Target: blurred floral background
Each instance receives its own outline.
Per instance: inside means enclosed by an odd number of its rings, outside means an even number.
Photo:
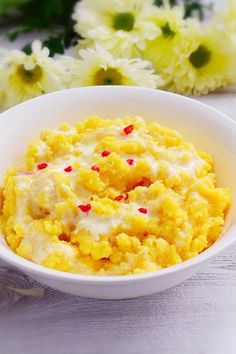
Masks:
[[[189,0],[85,0],[78,1],[72,0],[0,0],[0,35],[13,44],[30,32],[33,39],[20,48],[10,50],[0,45],[0,108],[5,109],[31,98],[50,92],[67,88],[96,85],[128,85],[162,89],[185,95],[205,95],[215,91],[234,90],[236,82],[236,0],[225,0],[220,11],[213,1]]]

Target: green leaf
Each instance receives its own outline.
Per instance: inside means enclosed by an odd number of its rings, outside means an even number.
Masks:
[[[62,36],[61,34],[57,36],[50,36],[46,38],[42,41],[42,44],[43,46],[48,48],[50,52],[50,56],[52,57],[56,54],[64,54],[64,45]],[[32,48],[31,43],[27,43],[22,49],[22,51],[29,55],[32,53]]]
[[[43,45],[49,48],[50,52],[50,56],[54,56],[56,54],[64,54],[64,47],[62,39],[59,35],[58,37],[53,36],[49,36],[48,38],[43,41]]]
[[[20,35],[24,33],[30,32],[31,30],[32,29],[27,26],[18,26],[20,27],[15,27],[15,28],[7,32],[7,35],[10,41],[13,41],[17,39],[19,35]]]
[[[0,3],[0,16],[2,16],[9,13],[10,12],[15,10],[19,8],[19,6],[20,6],[27,3],[31,1],[32,0],[1,0]]]
[[[171,6],[175,6],[181,3],[185,4],[184,5],[185,13],[185,18],[192,17],[194,14],[196,11],[200,20],[203,20],[205,10],[212,10],[212,6],[211,4],[207,5],[203,4],[202,1],[203,0],[169,0],[169,2]],[[155,4],[158,6],[163,6],[164,2],[164,0],[155,0]]]
[[[28,32],[45,31],[51,34],[46,40],[44,44],[48,46],[50,50],[50,54],[52,57],[55,53],[64,54],[64,49],[76,43],[79,37],[77,33],[74,32],[74,23],[71,18],[74,6],[79,0],[4,0],[0,0],[0,4],[5,3],[10,1],[15,4],[15,12],[10,13],[6,20],[5,17],[1,19],[1,13],[0,16],[0,31],[1,29],[1,25],[5,25],[12,26],[12,29],[8,33],[8,38],[12,41],[22,34]],[[30,47],[28,45],[24,50],[28,52]]]
[[[192,3],[192,4],[186,7],[185,14],[185,18],[192,17],[194,12],[197,12],[198,14],[199,19],[202,20],[203,20],[204,16],[204,14],[203,10],[202,5],[201,5],[197,3]]]
[[[79,39],[81,39],[81,38],[78,33],[75,32],[73,27],[73,23],[71,20],[71,22],[67,28],[65,28],[65,30],[63,38],[65,48],[70,48],[68,47],[73,46],[77,44]]]
[[[155,0],[155,4],[158,6],[163,6],[164,4],[164,0]],[[178,4],[178,0],[169,0],[170,5],[173,6],[177,5]]]
[[[31,43],[29,43],[25,45],[22,49],[22,50],[25,54],[30,55],[32,52],[32,47]]]
[[[185,18],[192,17],[194,14],[194,12],[197,12],[198,16],[200,20],[203,20],[204,16],[204,6],[201,2],[201,0],[184,0],[185,8]]]

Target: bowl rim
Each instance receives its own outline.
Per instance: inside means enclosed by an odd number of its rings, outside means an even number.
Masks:
[[[133,283],[160,277],[167,275],[176,273],[183,270],[199,266],[219,253],[223,251],[236,241],[233,237],[226,240],[219,246],[219,240],[224,238],[224,234],[211,246],[206,250],[191,259],[182,262],[182,263],[158,270],[139,274],[117,275],[102,276],[98,275],[89,275],[65,272],[45,267],[32,262],[23,258],[18,255],[8,246],[2,233],[0,233],[0,237],[2,237],[7,247],[7,252],[1,252],[4,246],[0,244],[0,259],[13,266],[29,274],[35,274],[43,277],[44,276],[48,278],[73,282],[92,284],[110,284],[108,283],[117,284],[131,282]],[[62,95],[69,92],[75,92],[97,90],[103,90],[132,91],[140,91],[159,94],[168,97],[174,97],[180,101],[189,103],[202,108],[209,112],[215,113],[218,118],[213,118],[218,122],[220,117],[235,129],[235,136],[236,134],[236,122],[232,120],[229,116],[206,104],[193,99],[192,97],[188,97],[166,91],[147,88],[143,87],[123,86],[112,86],[99,86],[81,87],[63,90],[50,93],[25,101],[5,111],[0,114],[0,120],[6,119],[9,113],[17,113],[19,108],[30,105],[37,101],[43,101],[51,97]],[[225,234],[231,234],[236,233],[236,223]]]

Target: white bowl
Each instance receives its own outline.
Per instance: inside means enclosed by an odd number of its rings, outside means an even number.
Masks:
[[[192,142],[199,148],[213,155],[215,162],[217,181],[220,186],[228,186],[233,196],[233,204],[227,216],[227,220],[223,236],[211,247],[196,257],[181,264],[158,271],[137,275],[113,276],[99,276],[79,275],[62,272],[46,268],[30,262],[16,255],[7,245],[2,235],[0,235],[0,257],[5,261],[21,270],[34,279],[53,288],[72,294],[88,297],[107,299],[121,299],[142,296],[165,290],[178,284],[193,275],[214,256],[232,244],[236,237],[236,124],[224,115],[209,107],[191,99],[165,92],[141,88],[109,86],[105,87],[93,87],[73,89],[42,96],[19,105],[0,115],[0,178],[2,179],[8,167],[20,162],[28,143],[43,129],[56,127],[63,121],[73,124],[92,115],[97,115],[106,118],[114,118],[126,115],[136,115],[143,116],[148,121],[156,121],[179,131],[188,140]]]

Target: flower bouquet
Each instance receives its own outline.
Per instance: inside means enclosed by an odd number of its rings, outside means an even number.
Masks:
[[[100,85],[125,85],[157,88],[187,95],[204,95],[217,90],[222,90],[236,83],[236,67],[235,63],[236,47],[236,1],[228,0],[222,12],[211,9],[209,21],[201,21],[204,11],[208,9],[198,0],[171,1],[137,0],[94,0],[68,1],[66,6],[62,0],[41,1],[45,6],[43,11],[49,11],[46,16],[44,12],[35,17],[35,12],[41,2],[36,0],[34,8],[31,0],[18,0],[18,13],[10,7],[0,8],[0,14],[6,12],[9,20],[13,17],[15,22],[24,20],[24,25],[7,33],[13,39],[23,32],[47,30],[50,36],[42,41],[36,39],[21,50],[12,50],[0,49],[0,108],[6,109],[21,102],[45,93],[73,87]],[[51,26],[54,16],[57,21]],[[199,16],[193,16],[196,10]],[[42,16],[43,22],[38,21]]]

